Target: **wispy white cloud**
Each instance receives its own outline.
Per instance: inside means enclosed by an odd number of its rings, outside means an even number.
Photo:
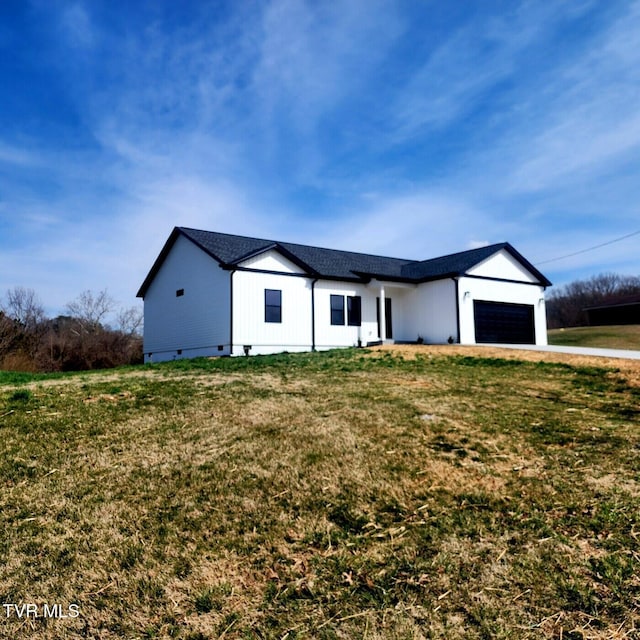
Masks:
[[[5,143],[0,140],[0,164],[13,165],[19,167],[25,167],[36,166],[41,164],[38,154],[29,148],[17,146],[11,144]]]
[[[574,3],[564,6],[553,3],[522,2],[510,4],[510,9],[499,15],[491,14],[481,15],[460,27],[431,52],[422,66],[413,74],[393,105],[393,116],[396,128],[395,137],[405,139],[422,130],[439,129],[457,121],[479,106],[487,99],[486,94],[499,84],[515,76],[526,84],[526,59],[532,49],[544,45],[544,41],[557,24],[569,15],[574,16],[587,8],[589,3]]]
[[[60,25],[69,43],[72,47],[82,49],[91,47],[95,41],[95,32],[88,13],[84,5],[78,2],[64,7],[60,16]]]
[[[491,242],[505,240],[500,235],[502,226],[487,212],[476,207],[467,199],[452,192],[438,192],[434,190],[422,190],[409,194],[390,196],[378,196],[363,202],[352,211],[346,212],[323,229],[317,228],[314,236],[321,238],[325,246],[416,259],[425,259],[465,249],[491,227],[495,235]]]
[[[272,118],[277,107],[279,117],[290,115],[297,130],[304,132],[314,131],[322,115],[334,108],[359,87],[376,68],[377,63],[384,57],[388,48],[402,32],[402,23],[393,3],[377,0],[373,1],[357,0],[339,5],[307,2],[300,0],[276,0],[266,8],[262,22],[263,36],[259,49],[260,57],[253,74],[253,87],[257,96],[266,102],[266,113]]]
[[[108,288],[115,298],[133,304],[138,288],[173,227],[180,226],[224,230],[231,233],[268,236],[279,228],[284,234],[285,220],[278,220],[277,212],[270,218],[265,207],[250,201],[234,184],[197,177],[188,172],[171,176],[163,173],[162,178],[136,169],[124,182],[124,171],[112,176],[118,191],[101,203],[97,198],[67,195],[53,200],[46,205],[23,206],[20,225],[14,228],[15,245],[0,252],[0,270],[4,287],[23,285],[36,289],[52,312],[60,312],[62,304],[83,290]]]
[[[629,4],[629,9],[602,34],[584,56],[559,69],[551,91],[547,92],[546,117],[540,120],[533,131],[522,131],[530,137],[526,146],[519,141],[520,159],[510,181],[511,188],[518,190],[533,190],[553,188],[560,183],[566,185],[573,180],[579,180],[590,174],[607,173],[615,162],[625,163],[630,160],[630,151],[636,156],[640,146],[640,120],[636,105],[640,103],[640,49],[637,45],[637,35],[640,31],[640,2]]]

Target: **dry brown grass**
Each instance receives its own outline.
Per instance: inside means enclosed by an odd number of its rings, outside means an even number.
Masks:
[[[0,497],[1,548],[0,591],[4,602],[80,604],[80,618],[56,620],[6,618],[0,621],[0,636],[46,640],[61,638],[351,638],[633,638],[638,626],[640,535],[637,392],[621,374],[595,369],[535,364],[501,353],[499,360],[476,358],[455,348],[399,347],[367,354],[361,351],[202,363],[190,369],[186,363],[133,371],[0,387],[3,491]]]
[[[462,356],[486,358],[497,358],[517,361],[551,363],[559,363],[579,367],[596,367],[606,369],[612,369],[619,373],[631,384],[640,387],[640,361],[635,359],[613,358],[598,356],[586,356],[564,353],[548,352],[474,345],[475,346],[459,345],[383,345],[371,348],[370,356],[375,358],[377,354],[388,352],[410,360],[419,355],[427,357]]]

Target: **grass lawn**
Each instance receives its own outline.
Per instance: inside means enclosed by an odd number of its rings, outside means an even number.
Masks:
[[[0,610],[0,637],[45,639],[72,638],[380,638],[637,638],[640,625],[640,389],[616,370],[459,355],[431,355],[416,348],[417,357],[361,350],[263,357],[186,361],[106,372],[36,379],[0,374],[0,553],[0,593],[3,604],[36,604],[39,618],[7,606]]]
[[[556,329],[548,331],[548,338],[549,344],[558,345],[620,349],[640,350],[640,325],[619,325],[613,326],[579,327],[563,329]]]

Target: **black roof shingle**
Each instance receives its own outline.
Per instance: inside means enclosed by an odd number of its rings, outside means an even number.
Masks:
[[[462,275],[475,265],[497,252],[504,249],[519,261],[545,286],[552,284],[508,243],[500,243],[422,261],[388,257],[254,238],[176,226],[141,287],[137,295],[143,298],[152,281],[178,236],[182,235],[193,242],[223,266],[230,269],[252,256],[257,255],[273,248],[280,252],[311,276],[331,279],[366,282],[372,278],[415,283]]]

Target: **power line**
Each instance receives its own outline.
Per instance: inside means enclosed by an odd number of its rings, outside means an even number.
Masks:
[[[610,245],[628,238],[640,234],[640,230],[638,230],[633,232],[617,238],[585,249],[561,256],[551,259],[540,262],[538,262],[536,266],[541,265],[571,257],[591,251],[605,246]]]

